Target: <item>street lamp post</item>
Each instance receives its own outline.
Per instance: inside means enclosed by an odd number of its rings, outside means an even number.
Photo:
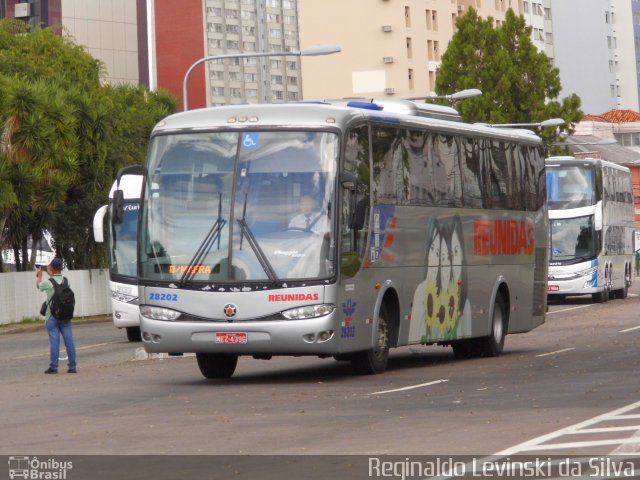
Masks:
[[[533,123],[521,123],[499,124],[490,124],[490,126],[497,127],[543,127],[541,128],[561,126],[566,122],[561,118],[551,118],[541,122]]]
[[[185,74],[183,81],[183,107],[184,111],[188,111],[188,81],[191,74],[194,69],[201,64],[212,60],[216,60],[232,58],[275,57],[298,56],[312,56],[327,55],[340,52],[340,47],[333,45],[317,45],[296,51],[284,52],[257,52],[235,53],[215,55],[204,57],[198,60],[191,65]]]
[[[451,102],[482,95],[481,90],[473,88],[471,89],[465,89],[451,94],[441,95],[424,96],[420,97],[413,97],[407,99],[409,100],[423,100],[427,101],[431,100],[442,99],[448,100]]]

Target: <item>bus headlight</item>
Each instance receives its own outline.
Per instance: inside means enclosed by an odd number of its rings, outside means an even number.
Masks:
[[[115,291],[111,291],[111,297],[115,300],[119,301],[123,303],[129,303],[134,301],[138,299],[137,295],[130,295]]]
[[[181,313],[167,308],[145,305],[140,306],[140,312],[144,317],[149,318],[156,320],[163,320],[170,321],[177,320],[181,315]]]
[[[285,318],[290,320],[314,318],[323,316],[327,315],[331,313],[335,310],[335,306],[332,304],[321,304],[317,305],[313,305],[295,308],[281,312]]]
[[[591,275],[597,271],[597,266],[595,266],[575,273],[576,277],[581,277]]]

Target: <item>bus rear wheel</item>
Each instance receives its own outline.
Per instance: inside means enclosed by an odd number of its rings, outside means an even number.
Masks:
[[[506,334],[508,327],[508,314],[505,302],[501,294],[499,292],[495,298],[490,334],[486,337],[466,339],[455,341],[451,343],[454,355],[458,359],[499,356],[503,351]]]
[[[490,334],[486,337],[478,339],[479,352],[482,356],[489,357],[499,356],[503,351],[508,325],[508,313],[505,302],[501,294],[498,293],[495,299]]]
[[[238,360],[238,355],[226,354],[196,353],[196,357],[199,368],[203,376],[209,379],[230,378],[235,371]]]
[[[378,317],[375,344],[371,349],[353,354],[351,361],[354,370],[357,374],[368,375],[381,373],[385,371],[387,366],[389,353],[389,319],[385,303],[382,305]]]

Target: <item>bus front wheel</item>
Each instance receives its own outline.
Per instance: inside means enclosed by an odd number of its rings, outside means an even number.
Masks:
[[[199,368],[203,376],[209,379],[226,378],[230,378],[235,371],[238,360],[238,355],[227,354],[196,353],[196,357]]]
[[[385,304],[382,304],[380,310],[377,323],[376,337],[374,347],[368,350],[354,353],[351,362],[356,373],[365,375],[382,373],[386,370],[389,352],[389,318]]]

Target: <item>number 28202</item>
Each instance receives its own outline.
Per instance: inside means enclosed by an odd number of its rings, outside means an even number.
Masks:
[[[178,299],[178,295],[176,294],[154,293],[150,293],[149,296],[149,300],[164,301],[177,301]]]

